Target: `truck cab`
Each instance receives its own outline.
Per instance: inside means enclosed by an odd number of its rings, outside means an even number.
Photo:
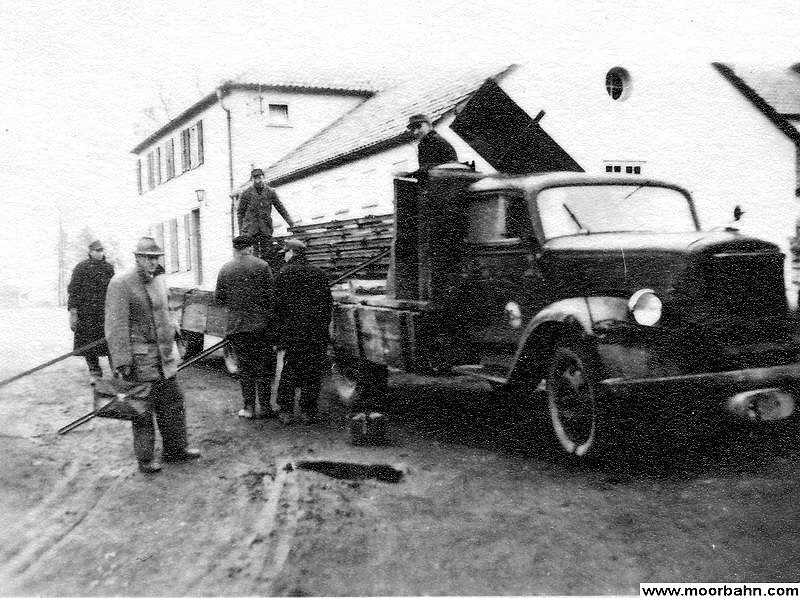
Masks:
[[[395,235],[386,295],[366,296],[344,291],[335,295],[333,342],[338,364],[364,387],[376,387],[384,369],[446,374],[453,372],[472,375],[513,390],[512,395],[528,400],[544,388],[543,400],[532,402],[549,414],[555,438],[563,451],[576,457],[592,455],[613,444],[620,416],[723,423],[733,420],[753,423],[794,421],[800,344],[784,297],[783,256],[775,245],[740,234],[734,227],[701,231],[691,194],[676,185],[656,180],[592,176],[573,172],[512,176],[486,176],[455,165],[433,170],[424,190],[408,179],[395,181]]]

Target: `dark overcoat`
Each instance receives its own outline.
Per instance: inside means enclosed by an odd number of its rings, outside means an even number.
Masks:
[[[113,367],[132,366],[137,381],[144,382],[166,379],[176,376],[179,356],[175,342],[176,328],[169,311],[168,294],[164,276],[149,277],[138,266],[113,277],[109,284],[106,297],[105,332]]]
[[[240,197],[237,211],[240,233],[254,236],[259,234],[271,238],[273,231],[273,226],[271,214],[273,205],[287,223],[291,221],[288,212],[279,199],[275,191],[265,184],[260,191],[253,186],[244,191]]]
[[[278,330],[278,344],[283,348],[294,349],[324,345],[328,342],[332,308],[332,297],[327,277],[322,270],[308,263],[306,257],[294,256],[279,273],[275,282],[275,312]]]
[[[422,138],[418,145],[418,160],[419,168],[416,174],[419,176],[425,176],[430,169],[436,166],[458,160],[456,151],[450,143],[438,134],[435,130],[432,130]]]
[[[214,295],[216,303],[228,308],[226,335],[265,329],[273,330],[273,308],[274,296],[272,272],[268,263],[251,255],[237,257],[223,265],[219,272]]]
[[[114,274],[114,267],[104,259],[98,260],[87,258],[76,265],[73,271],[67,288],[68,294],[68,309],[77,309],[77,324],[74,333],[74,344],[73,349],[77,349],[96,340],[104,338],[104,319],[106,291],[110,281]],[[108,355],[106,343],[102,343],[92,349],[79,354],[83,355]]]

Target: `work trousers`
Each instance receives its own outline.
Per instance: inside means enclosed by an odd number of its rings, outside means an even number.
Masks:
[[[317,403],[321,387],[321,382],[327,365],[326,354],[327,342],[304,346],[288,348],[284,355],[284,360],[278,390],[278,403],[281,412],[293,413],[295,389],[300,387],[300,396],[299,405],[301,412],[311,416],[317,415],[318,407]]]
[[[90,354],[84,355],[90,375],[102,377],[103,373],[102,369],[98,355]],[[109,368],[113,373],[113,368],[110,356],[109,357]]]
[[[157,422],[163,445],[163,455],[167,457],[178,455],[186,448],[187,440],[184,401],[184,397],[175,376],[168,379],[155,381],[148,396],[149,406],[145,412],[132,420],[133,442],[135,456],[140,463],[146,463],[154,459],[155,441],[155,434],[154,415]]]
[[[273,347],[272,336],[267,328],[258,330],[235,333],[228,336],[238,361],[238,370],[244,405],[245,409],[255,409],[256,400],[264,413],[271,409],[270,402],[270,382],[274,375],[276,364],[276,357]]]

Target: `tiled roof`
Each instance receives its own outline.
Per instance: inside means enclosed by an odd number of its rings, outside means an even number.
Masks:
[[[334,73],[322,71],[306,71],[299,75],[296,68],[291,69],[270,65],[270,68],[251,68],[231,78],[229,82],[248,86],[256,86],[261,85],[267,88],[288,88],[306,90],[322,90],[348,92],[369,95],[396,83],[396,79],[386,74],[367,73],[358,71],[346,72],[338,70]]]
[[[800,74],[792,68],[768,67],[750,67],[738,65],[728,65],[738,77],[774,108],[776,112],[783,115],[792,114],[800,114]]]
[[[508,65],[503,67],[492,67],[456,69],[443,73],[433,73],[415,74],[413,78],[385,89],[357,106],[265,170],[265,178],[273,184],[281,184],[300,177],[305,174],[349,161],[372,151],[376,151],[407,140],[406,127],[409,116],[416,113],[426,113],[435,122],[478,89],[487,78],[500,76],[512,67]]]

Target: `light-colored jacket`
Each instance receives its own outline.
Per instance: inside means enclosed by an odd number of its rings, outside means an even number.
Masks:
[[[177,373],[178,355],[175,339],[175,328],[169,312],[167,291],[164,276],[157,276],[151,280],[137,267],[114,276],[109,283],[106,296],[105,317],[105,333],[111,360],[115,368],[124,365],[133,366],[136,379],[143,382],[174,377]]]

